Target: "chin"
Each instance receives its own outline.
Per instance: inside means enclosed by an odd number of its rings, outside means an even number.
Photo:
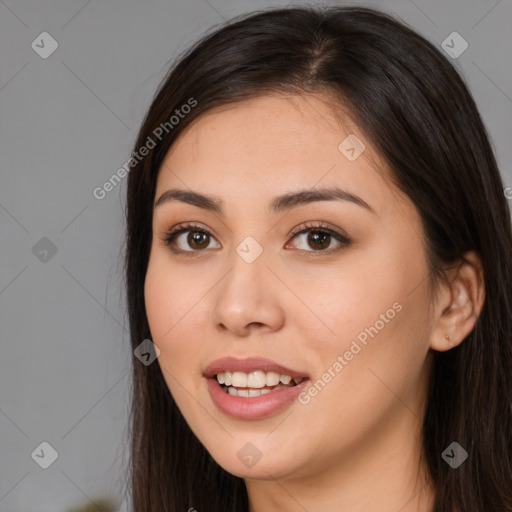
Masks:
[[[292,448],[282,448],[280,452],[274,447],[265,446],[263,437],[261,442],[255,440],[255,437],[239,438],[226,448],[217,446],[215,450],[208,450],[216,462],[226,471],[238,477],[245,479],[268,480],[283,479],[300,470],[300,466],[297,460],[297,452]],[[253,438],[254,442],[249,440]]]

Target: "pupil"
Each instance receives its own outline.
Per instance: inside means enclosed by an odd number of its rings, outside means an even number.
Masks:
[[[321,249],[329,246],[329,240],[330,234],[326,233],[316,232],[310,232],[310,233],[308,237],[308,243],[312,243],[315,250]],[[315,248],[314,246],[315,244],[319,244],[322,246]],[[324,242],[327,240],[327,243]]]

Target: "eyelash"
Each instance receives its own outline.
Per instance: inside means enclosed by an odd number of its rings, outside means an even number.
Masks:
[[[335,230],[331,229],[321,222],[319,223],[304,223],[295,228],[289,235],[292,239],[302,234],[310,232],[317,232],[330,235],[341,244],[338,248],[323,250],[304,250],[299,249],[299,251],[307,256],[316,257],[337,252],[351,243],[350,239]],[[165,233],[161,239],[166,245],[170,247],[172,252],[186,255],[187,256],[194,256],[205,250],[195,250],[185,251],[171,247],[173,242],[179,235],[188,231],[201,233],[209,236],[213,236],[208,231],[201,227],[192,223],[182,223]]]

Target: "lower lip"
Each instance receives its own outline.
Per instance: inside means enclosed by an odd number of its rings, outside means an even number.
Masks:
[[[221,411],[230,416],[237,419],[250,420],[261,419],[281,411],[288,405],[298,396],[308,383],[309,379],[305,379],[298,384],[289,388],[284,388],[255,397],[239,397],[230,395],[221,387],[216,378],[207,378],[207,383],[210,394],[214,403]]]

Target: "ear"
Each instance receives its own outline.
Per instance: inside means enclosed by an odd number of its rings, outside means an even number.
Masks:
[[[460,344],[470,333],[473,329],[484,304],[485,296],[485,287],[483,275],[483,269],[479,255],[474,251],[468,251],[463,257],[456,267],[448,273],[449,283],[441,283],[437,298],[433,328],[430,341],[430,346],[433,350],[446,351]]]

